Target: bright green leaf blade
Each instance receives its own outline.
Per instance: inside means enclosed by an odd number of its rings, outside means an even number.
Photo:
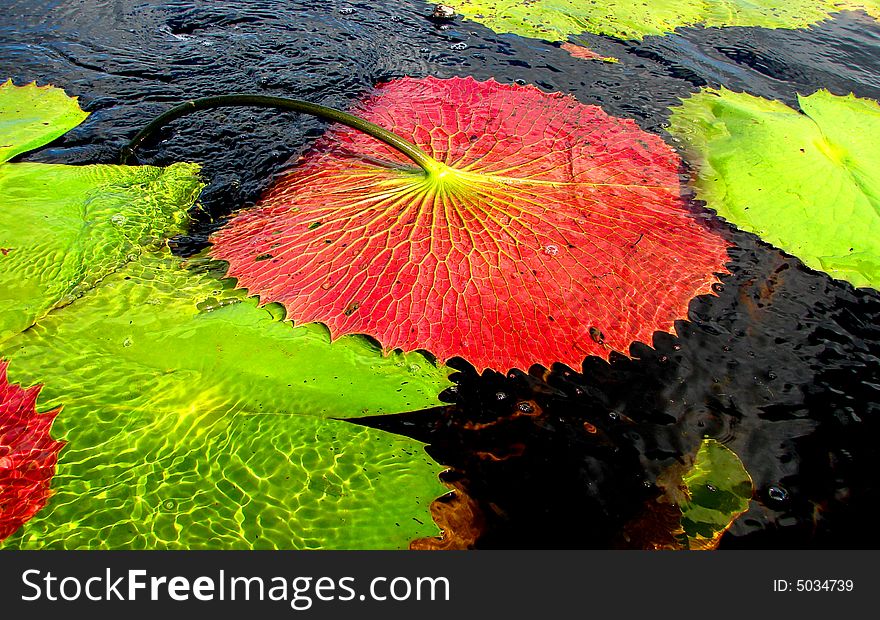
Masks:
[[[437,478],[440,468],[428,458],[419,442],[324,417],[353,417],[418,409],[438,405],[437,394],[449,385],[447,368],[439,369],[419,354],[381,356],[371,341],[349,336],[330,344],[323,328],[312,326],[292,328],[220,280],[182,265],[167,254],[146,256],[104,279],[101,285],[0,346],[0,356],[10,359],[10,380],[24,384],[45,383],[39,402],[41,410],[63,402],[52,435],[69,443],[62,452],[49,505],[7,542],[9,546],[82,548],[313,547],[333,548],[405,547],[410,539],[438,534],[429,514],[429,502],[446,491]]]
[[[837,10],[862,8],[878,18],[876,0],[736,0],[654,0],[650,2],[635,2],[631,0],[598,0],[587,2],[579,0],[447,0],[447,4],[469,19],[482,23],[496,32],[555,41],[564,41],[571,35],[587,32],[624,39],[640,39],[645,36],[667,34],[680,27],[701,25],[707,27],[740,26],[774,28],[804,28],[829,18]]]
[[[65,305],[140,253],[145,246],[162,243],[164,238],[182,232],[187,221],[187,210],[194,202],[202,187],[197,175],[199,167],[194,164],[176,164],[166,168],[99,165],[78,167],[52,164],[17,163],[0,165],[0,301],[0,342],[30,326],[52,308]]]
[[[0,163],[5,162],[17,155],[49,143],[81,123],[89,114],[80,109],[76,98],[68,97],[63,90],[49,86],[39,87],[32,83],[22,87],[13,86],[11,79],[0,86]]]
[[[821,91],[800,99],[804,115],[776,101],[724,90],[705,89],[672,110],[670,133],[683,140],[698,174],[695,184],[699,198],[731,223],[800,258],[807,265],[858,286],[880,287],[880,140],[880,107],[876,102],[851,96],[841,97]]]
[[[880,20],[880,0],[844,0],[836,3],[841,10],[862,10],[876,19]]]
[[[714,439],[704,439],[697,453],[692,469],[684,475],[683,480],[687,490],[688,498],[680,504],[682,515],[681,524],[688,541],[690,548],[714,548],[722,535],[739,515],[747,510],[753,491],[751,478],[735,453]]]

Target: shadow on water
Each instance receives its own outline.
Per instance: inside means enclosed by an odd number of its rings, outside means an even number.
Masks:
[[[443,395],[451,404],[436,410],[370,420],[370,424],[424,440],[432,457],[452,468],[447,476],[468,493],[487,520],[478,547],[603,547],[612,545],[621,525],[636,516],[645,500],[657,495],[656,477],[707,435],[723,440],[742,458],[757,487],[752,505],[723,540],[722,547],[878,547],[878,537],[870,527],[878,497],[874,440],[880,412],[880,295],[834,281],[744,233],[720,225],[732,243],[730,270],[716,294],[692,301],[688,321],[676,324],[677,336],[657,333],[651,347],[636,343],[627,357],[614,354],[609,363],[590,357],[580,369],[557,368],[478,376],[467,363],[456,359],[456,388]],[[467,76],[533,83],[546,90],[568,92],[615,115],[633,118],[647,131],[662,133],[670,105],[705,85],[722,85],[795,104],[795,95],[823,88],[880,100],[880,26],[862,13],[847,13],[806,31],[693,28],[635,43],[584,35],[581,42],[622,61],[615,65],[573,59],[556,44],[493,33],[477,24],[457,20],[445,26],[426,19],[431,7],[423,2],[397,2],[392,7],[354,2],[232,2],[170,1],[156,7],[134,0],[88,0],[75,4],[11,0],[0,25],[0,73],[20,82],[54,83],[77,95],[92,117],[50,147],[24,157],[34,161],[74,163],[115,162],[128,138],[160,112],[187,98],[231,92],[250,92],[295,97],[344,108],[376,83],[405,75]],[[234,211],[254,204],[261,193],[325,128],[318,120],[278,112],[229,110],[209,112],[178,122],[152,148],[141,151],[143,161],[159,164],[182,160],[201,162],[210,184],[202,198],[191,235],[173,240],[174,251],[187,256],[205,247],[208,235]]]

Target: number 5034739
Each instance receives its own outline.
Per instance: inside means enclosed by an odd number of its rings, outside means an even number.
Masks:
[[[851,592],[854,588],[854,582],[850,579],[799,579],[795,580],[775,579],[773,582],[773,592]]]

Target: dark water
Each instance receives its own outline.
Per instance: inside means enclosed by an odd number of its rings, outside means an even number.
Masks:
[[[677,324],[678,337],[659,333],[650,347],[636,343],[629,358],[587,359],[582,368],[534,368],[528,373],[477,375],[465,362],[455,361],[457,387],[447,393],[448,407],[369,422],[428,442],[431,456],[452,468],[449,477],[477,503],[486,523],[478,547],[606,547],[653,495],[657,474],[707,435],[723,440],[741,457],[756,484],[755,500],[722,541],[722,547],[880,547],[874,520],[880,502],[875,445],[880,425],[880,295],[830,279],[749,235],[718,225],[736,246],[719,296],[694,299],[687,322]],[[601,53],[621,58],[618,65],[575,60],[552,43],[496,34],[476,24],[457,21],[445,29],[425,18],[431,7],[423,2],[363,2],[70,0],[53,2],[6,0],[0,20],[0,77],[54,84],[76,95],[93,116],[63,139],[25,159],[69,163],[114,163],[127,139],[160,112],[183,99],[232,91],[297,97],[344,109],[377,82],[405,75],[469,76],[532,83],[545,89],[570,93],[615,115],[633,118],[646,130],[663,133],[668,107],[703,85],[721,85],[794,104],[796,94],[827,88],[835,93],[880,99],[880,24],[861,13],[849,13],[806,31],[695,28],[638,43],[585,35],[582,41]],[[253,204],[272,179],[325,129],[320,121],[277,112],[232,110],[206,113],[177,122],[155,147],[140,152],[144,162],[199,161],[209,182],[192,236],[175,240],[176,251],[186,255],[204,247],[206,236],[234,210]]]

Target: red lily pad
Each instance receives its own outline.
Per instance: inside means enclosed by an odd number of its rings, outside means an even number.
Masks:
[[[289,174],[280,179],[255,208],[243,213],[214,236],[213,256],[229,262],[229,275],[264,302],[280,301],[295,322],[324,322],[333,337],[351,333],[369,334],[389,349],[426,349],[442,360],[461,355],[479,368],[504,369],[561,361],[577,368],[587,354],[607,357],[611,350],[627,352],[632,341],[650,342],[655,330],[672,330],[674,320],[686,318],[689,299],[710,290],[726,260],[726,243],[689,214],[680,195],[679,158],[659,137],[640,130],[632,120],[616,118],[563,94],[547,94],[536,88],[464,79],[405,78],[382,85],[353,112],[412,141],[437,161],[429,174],[414,166],[397,151],[355,130],[335,125]]]
[[[55,472],[58,453],[64,444],[50,438],[49,431],[58,410],[43,414],[36,413],[35,404],[41,386],[25,389],[17,385],[8,383],[6,371],[8,363],[0,359],[0,540],[5,539],[44,507],[50,494],[50,482]]]

